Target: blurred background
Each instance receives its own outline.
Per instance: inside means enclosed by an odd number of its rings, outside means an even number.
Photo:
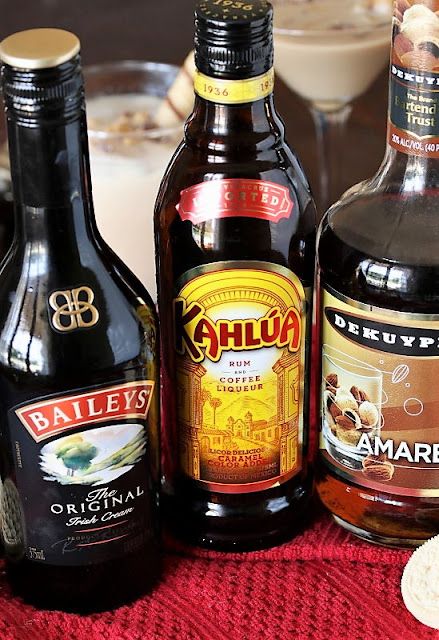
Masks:
[[[47,26],[65,28],[78,34],[81,40],[83,61],[85,65],[124,59],[150,60],[180,64],[192,46],[194,0],[73,0],[0,0],[1,13],[0,26],[0,38],[22,29]],[[382,157],[385,143],[387,100],[387,69],[379,77],[366,94],[356,100],[346,133],[343,184],[347,187],[375,172]],[[276,104],[287,126],[287,138],[301,159],[312,185],[318,185],[317,155],[313,124],[305,103],[290,91],[278,80],[276,87]]]

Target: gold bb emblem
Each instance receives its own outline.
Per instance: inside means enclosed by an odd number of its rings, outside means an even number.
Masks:
[[[99,313],[96,307],[92,304],[94,300],[94,293],[90,287],[83,286],[71,290],[57,291],[51,294],[49,300],[50,307],[55,311],[51,319],[53,327],[59,331],[67,332],[79,328],[86,328],[94,326],[99,321]]]

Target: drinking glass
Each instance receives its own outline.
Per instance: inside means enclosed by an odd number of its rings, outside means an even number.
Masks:
[[[374,438],[380,435],[382,423],[383,372],[367,363],[362,361],[325,343],[322,348],[322,421],[325,438],[330,455],[344,465],[353,468],[361,468],[361,463],[366,454],[359,452],[356,446],[360,438],[365,430],[357,428],[346,432],[338,427],[328,408],[328,403],[334,403],[338,410],[343,411],[346,407],[338,405],[338,397],[347,399],[348,407],[358,413],[359,409],[355,405],[355,399],[351,392],[355,388],[364,394],[369,405],[374,405],[376,412],[376,424],[366,429],[368,438],[373,442]],[[327,390],[327,381],[335,377],[338,386],[332,390]]]
[[[178,72],[177,66],[153,62],[123,61],[84,68],[93,195],[97,225],[104,239],[145,285],[152,297],[156,302],[155,257],[153,223],[153,210],[160,182],[169,161],[183,134],[183,123],[167,128],[160,128],[147,121],[147,112],[153,115],[165,97]],[[128,116],[138,123],[145,121],[145,127],[130,128]]]
[[[320,204],[323,211],[340,197],[343,150],[343,131],[351,110],[351,101],[365,92],[385,65],[389,58],[392,9],[392,0],[283,0],[271,0],[274,6],[275,60],[276,71],[288,87],[307,101],[315,123],[320,166]]]

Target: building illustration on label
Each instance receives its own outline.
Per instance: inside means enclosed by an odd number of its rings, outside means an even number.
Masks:
[[[178,396],[180,459],[183,471],[195,480],[206,483],[214,490],[222,492],[244,492],[257,491],[288,479],[300,470],[301,460],[304,348],[304,293],[300,281],[285,269],[271,265],[265,270],[262,262],[237,267],[237,263],[224,263],[195,270],[189,274],[176,299],[176,348],[178,355]],[[188,322],[181,322],[181,312],[182,304],[191,318]]]
[[[439,318],[429,320],[410,314],[372,310],[359,302],[338,299],[335,294],[324,291],[321,412],[321,447],[325,460],[342,476],[356,483],[373,488],[388,487],[393,493],[416,496],[439,495],[439,439],[436,426],[439,408],[435,394],[436,382],[439,375]]]

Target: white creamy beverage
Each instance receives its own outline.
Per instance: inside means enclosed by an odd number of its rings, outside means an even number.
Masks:
[[[178,141],[175,136],[153,127],[154,114],[162,102],[162,98],[137,94],[98,96],[87,101],[87,113],[89,124],[90,156],[93,192],[97,224],[104,239],[144,284],[155,302],[157,297],[155,275],[155,258],[153,224],[153,213],[155,201],[161,179]]]
[[[392,6],[392,0],[362,0],[355,2],[348,0],[278,0],[274,3],[275,9],[274,21],[275,27],[275,63],[276,71],[290,88],[306,99],[318,104],[322,109],[350,101],[365,91],[388,60],[390,45]]]

